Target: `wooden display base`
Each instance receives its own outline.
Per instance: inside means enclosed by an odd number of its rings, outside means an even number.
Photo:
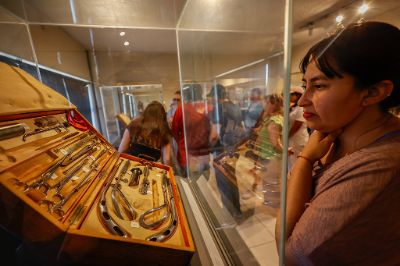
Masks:
[[[188,265],[194,252],[194,245],[171,167],[160,164],[147,162],[135,157],[119,153],[86,122],[87,130],[83,131],[70,124],[65,128],[37,133],[39,129],[35,122],[38,117],[51,118],[61,122],[70,123],[68,111],[59,111],[47,116],[43,113],[30,114],[26,116],[14,116],[0,117],[0,129],[10,125],[23,124],[28,132],[36,133],[22,141],[22,135],[0,140],[0,222],[3,227],[21,237],[27,245],[31,245],[39,250],[37,255],[53,263],[69,263],[106,265]],[[171,237],[163,242],[155,242],[144,240],[149,236],[164,230],[171,222],[171,216],[157,228],[147,229],[140,226],[138,220],[142,213],[165,203],[162,184],[164,171],[172,188],[173,205],[168,207],[176,210],[177,226]],[[116,236],[106,227],[99,210],[100,199],[107,183],[116,184],[115,178],[121,173],[122,165],[129,160],[128,171],[120,177],[120,190],[137,213],[137,217],[133,219],[126,214],[120,219],[115,212],[109,187],[106,196],[106,204],[109,216],[121,228],[129,233],[129,237]],[[146,164],[151,166],[148,177],[150,184],[147,196],[138,192],[144,178],[141,174],[139,185],[131,187],[126,181],[131,178],[131,169],[137,167],[143,171]],[[66,166],[60,165],[48,179],[39,186],[33,185],[42,179],[49,167],[62,160],[67,155],[78,158]],[[72,196],[58,209],[53,208],[58,201],[57,192],[65,197],[72,192]],[[168,208],[152,213],[145,222],[151,223],[159,219]],[[87,147],[89,151],[80,157],[76,155]],[[82,145],[71,151],[75,144],[83,140]],[[84,120],[74,109],[74,116]],[[121,166],[116,170],[116,163],[122,160]],[[69,181],[64,178],[74,171]],[[86,177],[87,183],[79,183]],[[79,185],[83,184],[77,191],[73,192]]]

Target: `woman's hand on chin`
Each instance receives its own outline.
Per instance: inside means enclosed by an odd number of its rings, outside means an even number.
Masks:
[[[314,162],[320,159],[327,154],[332,145],[332,144],[337,137],[341,134],[343,130],[339,129],[329,133],[325,133],[315,130],[313,132],[310,137],[308,142],[301,152],[301,156],[303,156]]]

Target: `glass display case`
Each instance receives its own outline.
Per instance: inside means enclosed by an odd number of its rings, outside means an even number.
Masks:
[[[362,1],[343,0],[321,1],[195,0],[147,1],[44,0],[14,1],[0,1],[0,61],[23,70],[62,95],[82,116],[111,148],[117,149],[127,124],[139,116],[151,101],[161,102],[166,111],[174,111],[176,90],[180,92],[182,100],[171,122],[171,130],[175,137],[172,142],[174,158],[173,169],[188,218],[199,259],[192,260],[192,264],[237,265],[284,265],[284,260],[278,256],[275,227],[277,213],[284,213],[285,207],[286,175],[292,159],[287,151],[289,146],[289,98],[291,85],[302,85],[302,75],[298,68],[300,60],[312,44],[344,25],[361,20],[379,20],[400,26],[400,9],[398,1],[374,1],[370,3],[371,9],[366,13],[355,15],[358,6]],[[193,251],[190,238],[183,238],[183,251]],[[23,239],[1,232],[19,245]],[[0,145],[2,158],[7,159],[8,150]],[[334,21],[339,14],[345,18],[344,22]],[[118,120],[120,113],[126,117],[125,124]],[[275,131],[269,130],[271,124],[275,125]],[[7,251],[12,255],[16,246]],[[159,197],[163,198],[161,183]]]
[[[279,261],[274,236],[276,214],[280,207],[280,186],[282,163],[282,151],[270,157],[261,157],[260,150],[269,143],[256,145],[263,136],[255,133],[256,123],[261,124],[265,111],[265,97],[272,95],[280,96],[283,92],[285,75],[283,66],[284,32],[280,30],[285,26],[284,14],[285,2],[273,2],[269,1],[245,3],[241,1],[189,1],[182,14],[177,29],[182,84],[184,126],[186,136],[187,162],[186,169],[192,188],[201,202],[205,212],[209,214],[210,227],[219,241],[223,243],[230,262],[235,265],[277,265]],[[202,119],[210,120],[210,129],[204,133],[200,128]],[[196,142],[193,135],[199,135],[212,141],[203,144]],[[283,124],[283,107],[276,114],[281,118],[280,131],[282,136]],[[204,11],[205,16],[198,16],[199,9]],[[196,97],[184,97],[187,93]],[[208,151],[199,152],[201,148]]]

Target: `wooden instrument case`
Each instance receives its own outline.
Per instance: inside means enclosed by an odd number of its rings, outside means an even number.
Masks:
[[[36,80],[23,70],[0,63],[0,85],[2,93],[0,104],[0,158],[0,225],[8,231],[20,237],[26,247],[34,253],[35,259],[46,265],[82,264],[87,265],[188,265],[195,250],[193,241],[172,168],[158,163],[150,163],[139,158],[118,153],[63,96]],[[149,236],[161,231],[170,224],[171,216],[156,229],[145,229],[138,224],[139,216],[147,210],[161,205],[165,202],[161,180],[165,170],[172,188],[177,220],[177,229],[170,238],[163,242],[155,242],[144,240]],[[111,184],[115,184],[115,178],[120,172],[125,161],[130,161],[128,171],[120,180],[120,189],[138,214],[135,220],[126,215],[121,219],[115,215],[110,194],[112,186],[107,190],[106,203],[110,216],[120,227],[129,232],[129,238],[112,234],[105,225],[99,210],[100,199],[106,185],[112,180]],[[96,147],[65,167],[58,167],[53,175],[45,182],[50,188],[46,193],[43,185],[35,187],[31,184],[43,178],[42,174],[69,152],[72,157],[89,144]],[[68,195],[87,174],[87,181],[62,207],[62,215],[54,211],[56,185],[76,167],[82,162],[82,166],[62,188],[59,192],[64,196]],[[130,187],[126,181],[131,178],[131,169],[135,167],[143,170],[146,164],[149,168],[150,193],[143,195],[138,191],[143,179],[141,174],[139,186]],[[4,128],[17,125],[25,128],[25,142],[21,133],[16,133],[13,138]],[[73,152],[71,147],[88,135],[93,137]],[[49,129],[54,121],[65,126],[40,133],[37,131]],[[163,215],[163,211],[158,211],[148,218],[151,223]],[[123,161],[114,176],[112,172],[119,160]],[[104,150],[103,156],[97,157]]]

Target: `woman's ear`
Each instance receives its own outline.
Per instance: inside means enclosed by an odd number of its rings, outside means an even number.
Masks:
[[[386,98],[390,96],[393,90],[393,82],[389,80],[384,80],[377,83],[371,87],[369,88],[367,93],[364,97],[363,102],[362,101],[363,106],[367,106],[376,104],[382,101]]]

